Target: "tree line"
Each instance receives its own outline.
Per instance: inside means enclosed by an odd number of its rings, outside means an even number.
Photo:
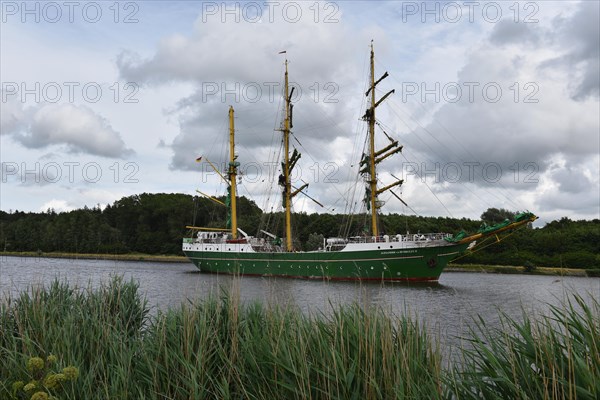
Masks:
[[[209,199],[183,194],[143,194],[121,198],[103,209],[99,206],[58,213],[51,209],[41,213],[0,211],[0,250],[11,252],[52,252],[110,254],[143,253],[181,255],[181,239],[190,233],[186,226],[196,226],[224,228],[227,210]],[[573,221],[565,217],[539,228],[526,228],[515,231],[503,240],[493,244],[495,237],[482,244],[481,249],[456,261],[460,263],[562,267],[600,269],[600,219]],[[322,246],[324,237],[363,235],[370,225],[365,215],[322,214],[294,213],[295,248],[312,251]],[[484,223],[490,225],[515,216],[507,210],[491,208],[482,214],[481,220],[414,216],[395,214],[380,215],[380,225],[385,233],[418,233],[441,232],[456,233],[462,230],[473,234]],[[238,226],[250,235],[257,235],[262,228],[282,238],[284,226],[282,213],[264,213],[253,201],[241,196],[238,200]]]

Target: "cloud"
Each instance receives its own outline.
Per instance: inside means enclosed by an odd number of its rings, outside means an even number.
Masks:
[[[600,3],[596,1],[583,1],[579,4],[579,8],[571,18],[555,18],[554,30],[549,34],[562,48],[562,55],[548,59],[539,68],[560,68],[567,72],[571,80],[575,82],[570,88],[572,98],[578,101],[583,101],[589,98],[600,98],[600,25],[598,19],[600,12]]]
[[[193,31],[189,36],[174,34],[161,40],[153,56],[145,58],[132,51],[124,51],[119,54],[117,63],[121,76],[131,81],[151,83],[161,83],[176,80],[203,82],[222,81],[224,77],[237,82],[273,82],[273,66],[282,64],[283,58],[278,52],[286,50],[289,58],[293,61],[294,69],[313,80],[321,80],[325,77],[330,79],[339,69],[339,64],[331,62],[332,57],[350,55],[356,47],[357,43],[350,43],[340,46],[348,32],[342,23],[315,23],[310,8],[311,4],[293,3],[298,7],[302,7],[302,18],[293,22],[281,17],[274,18],[271,23],[267,15],[259,20],[242,17],[243,10],[236,2],[234,15],[230,12],[224,16],[220,13],[216,15],[199,15],[195,23]],[[220,11],[232,11],[223,2],[219,7]]]
[[[0,115],[1,115],[0,122],[0,135],[9,135],[14,133],[18,131],[21,127],[23,123],[25,117],[23,108],[21,103],[15,100],[10,100],[4,101],[4,97],[0,109],[1,110]]]
[[[40,212],[45,212],[51,209],[58,213],[71,211],[75,209],[75,207],[64,200],[53,199],[48,201],[42,205],[39,209]]]
[[[194,160],[201,154],[214,161],[224,159],[221,144],[227,140],[227,112],[230,104],[236,108],[236,139],[240,151],[252,161],[267,162],[268,153],[264,149],[280,141],[281,134],[275,131],[280,115],[283,84],[284,60],[289,57],[290,86],[294,88],[294,131],[299,141],[294,141],[294,146],[309,146],[315,158],[332,155],[332,151],[328,147],[339,135],[347,135],[353,124],[344,125],[339,121],[352,121],[351,113],[358,109],[360,89],[356,84],[358,66],[351,62],[358,48],[365,48],[370,40],[347,42],[348,30],[342,23],[315,23],[309,3],[293,3],[302,7],[303,18],[294,23],[276,17],[271,23],[265,14],[260,22],[249,22],[242,17],[238,23],[230,13],[225,23],[219,16],[199,16],[190,35],[175,34],[161,40],[154,55],[144,59],[136,53],[125,51],[118,56],[117,63],[121,76],[126,79],[149,85],[158,85],[174,81],[194,82],[197,86],[195,93],[180,100],[170,112],[178,116],[180,132],[169,145],[174,152],[169,168],[177,170],[197,170]],[[342,100],[352,91],[358,103]],[[277,54],[285,49],[287,54]],[[237,13],[242,11],[236,6]]]
[[[125,145],[119,133],[112,128],[107,120],[86,106],[78,106],[71,104],[40,104],[24,109],[20,103],[10,101],[2,105],[6,107],[8,118],[2,122],[2,135],[9,135],[24,146],[31,149],[46,148],[55,145],[65,145],[70,153],[84,153],[106,157],[120,158],[133,153]]]
[[[537,33],[530,27],[533,25],[522,23],[516,23],[510,19],[504,19],[496,24],[490,36],[490,42],[497,45],[516,44],[523,44],[524,42],[528,42],[535,45],[539,40]]]
[[[600,154],[588,160],[575,163],[560,158],[552,160],[551,165],[542,178],[539,192],[536,198],[536,205],[544,212],[551,214],[554,219],[559,218],[566,213],[579,215],[575,218],[600,218],[600,183],[597,170],[600,164]]]
[[[409,149],[417,152],[427,160],[437,162],[463,161],[468,162],[485,160],[499,163],[505,170],[516,164],[521,168],[528,163],[534,163],[542,174],[548,166],[548,160],[560,153],[570,162],[595,156],[598,152],[598,133],[597,101],[581,102],[565,95],[568,89],[566,80],[558,80],[555,73],[539,69],[547,60],[548,49],[544,47],[538,51],[529,47],[524,39],[521,44],[506,38],[505,43],[512,42],[512,46],[490,46],[489,42],[498,41],[499,24],[492,32],[489,38],[474,49],[459,73],[456,85],[462,90],[458,98],[443,94],[429,122],[421,123],[412,134],[404,135],[402,139]],[[576,23],[578,17],[574,15],[572,23]]]

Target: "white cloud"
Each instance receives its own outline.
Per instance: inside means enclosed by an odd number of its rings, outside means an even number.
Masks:
[[[107,120],[86,106],[79,106],[71,104],[41,104],[24,109],[20,109],[14,102],[7,102],[8,116],[8,122],[2,124],[2,134],[11,135],[16,141],[29,148],[44,148],[55,145],[65,145],[69,152],[81,152],[99,156],[120,158],[132,153],[132,150],[126,148],[120,134],[113,129]]]
[[[40,212],[45,212],[49,210],[53,210],[58,213],[71,211],[75,209],[75,207],[64,200],[52,199],[42,205],[39,209]]]

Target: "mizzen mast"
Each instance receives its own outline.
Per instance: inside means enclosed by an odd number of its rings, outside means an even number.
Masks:
[[[397,181],[380,189],[377,188],[377,175],[376,166],[382,161],[392,155],[402,150],[402,146],[399,146],[398,142],[392,139],[386,134],[391,144],[378,151],[375,150],[375,127],[376,123],[375,110],[388,96],[396,91],[392,90],[385,94],[380,100],[376,101],[375,86],[388,76],[387,72],[375,82],[374,59],[374,53],[373,42],[371,42],[370,63],[370,85],[365,95],[370,98],[370,106],[363,117],[368,123],[369,149],[368,155],[364,154],[360,164],[361,168],[359,173],[368,174],[365,202],[371,213],[371,227],[372,235],[376,237],[379,236],[379,229],[377,219],[377,211],[380,206],[378,199],[378,195],[394,187],[402,184],[402,179]]]
[[[237,156],[235,153],[235,139],[234,116],[234,108],[230,105],[229,112],[229,145],[230,160],[228,165],[227,178],[219,170],[207,157],[197,157],[196,162],[206,161],[227,185],[227,196],[224,203],[216,198],[198,190],[196,192],[213,202],[227,208],[227,213],[226,228],[201,227],[189,226],[185,228],[202,231],[220,231],[231,230],[232,239],[237,239],[238,232],[237,223],[237,169],[240,164],[237,160]]]

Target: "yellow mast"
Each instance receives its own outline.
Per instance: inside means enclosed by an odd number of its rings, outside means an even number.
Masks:
[[[226,179],[216,167],[205,157],[201,157],[196,160],[198,162],[202,159],[208,162],[213,169],[222,179],[228,186],[229,197],[229,209],[231,221],[230,227],[224,229],[220,228],[212,228],[188,226],[186,227],[190,229],[213,231],[223,231],[230,228],[233,239],[237,239],[238,234],[237,230],[237,168],[240,164],[236,161],[235,148],[234,109],[230,105],[229,112],[229,119],[230,157],[229,166],[227,174],[228,178]],[[221,201],[209,195],[198,190],[195,191],[217,204],[227,207],[228,204]]]
[[[230,187],[231,216],[231,233],[233,239],[237,239],[237,208],[236,199],[237,193],[236,189],[237,181],[237,165],[235,151],[234,135],[235,131],[234,126],[234,110],[232,106],[230,106],[229,113],[230,146],[230,158],[228,175],[229,179]]]
[[[396,91],[392,90],[387,93],[378,101],[376,100],[375,89],[376,85],[388,76],[387,72],[375,82],[374,53],[373,43],[371,40],[370,63],[370,86],[366,93],[366,97],[370,95],[370,106],[367,110],[363,118],[368,121],[369,148],[368,166],[365,161],[361,161],[361,173],[368,173],[369,195],[369,201],[371,212],[371,230],[373,236],[379,236],[379,229],[377,221],[377,215],[378,205],[377,196],[385,191],[402,184],[402,179],[397,181],[380,189],[377,188],[377,180],[376,165],[390,156],[402,150],[402,146],[399,146],[398,142],[389,138],[391,144],[378,151],[375,150],[375,123],[376,125],[375,111],[376,107],[382,103],[389,95]]]
[[[370,77],[371,99],[371,106],[369,110],[369,117],[368,121],[369,127],[369,149],[370,155],[369,160],[370,166],[370,178],[369,182],[370,188],[370,192],[372,232],[372,236],[378,236],[377,213],[377,181],[375,163],[375,94],[374,53],[373,44],[371,41],[370,64]]]
[[[288,78],[288,62],[286,58],[285,65],[285,115],[283,132],[284,148],[284,176],[285,182],[284,186],[285,204],[285,217],[286,239],[286,250],[289,252],[293,251],[291,228],[291,184],[290,179],[289,156],[290,114],[290,102]]]

